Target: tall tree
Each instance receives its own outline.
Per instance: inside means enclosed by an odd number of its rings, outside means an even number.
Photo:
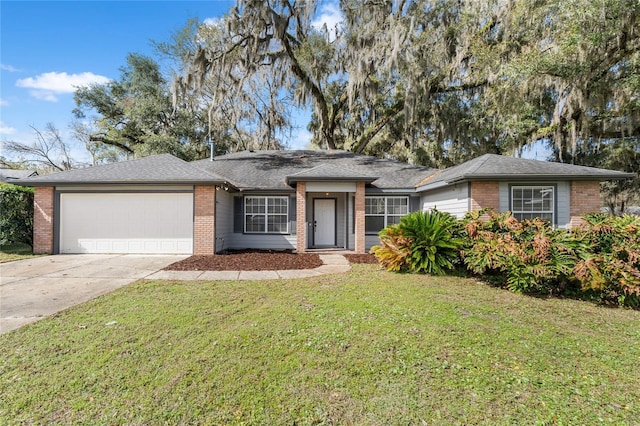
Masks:
[[[137,54],[130,54],[127,58],[127,65],[121,69],[120,80],[78,89],[74,96],[77,107],[74,111],[75,119],[84,120],[87,114],[97,113],[92,123],[96,130],[90,136],[89,140],[114,147],[127,156],[168,152],[185,159],[204,158],[207,154],[207,124],[201,106],[190,103],[173,104],[169,81],[162,75],[159,65],[151,58]]]

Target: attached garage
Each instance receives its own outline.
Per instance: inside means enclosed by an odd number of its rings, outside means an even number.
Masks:
[[[59,253],[128,253],[151,254],[191,254],[193,250],[193,224],[194,220],[193,201],[193,192],[143,192],[115,193],[107,192],[85,193],[59,193]]]

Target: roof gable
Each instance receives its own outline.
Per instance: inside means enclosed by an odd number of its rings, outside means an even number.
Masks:
[[[369,183],[374,181],[379,177],[370,174],[366,175],[360,172],[349,169],[328,164],[321,164],[321,165],[308,169],[302,171],[286,177],[286,183],[292,183],[302,181],[364,181]]]

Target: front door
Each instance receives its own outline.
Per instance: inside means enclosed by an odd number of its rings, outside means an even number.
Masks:
[[[314,217],[314,247],[335,247],[336,243],[336,199],[314,199],[313,209]]]

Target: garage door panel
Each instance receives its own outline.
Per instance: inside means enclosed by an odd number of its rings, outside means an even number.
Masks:
[[[85,193],[81,194],[63,193],[60,197],[60,227],[59,236],[61,253],[181,253],[188,254],[192,253],[193,241],[193,193]]]

